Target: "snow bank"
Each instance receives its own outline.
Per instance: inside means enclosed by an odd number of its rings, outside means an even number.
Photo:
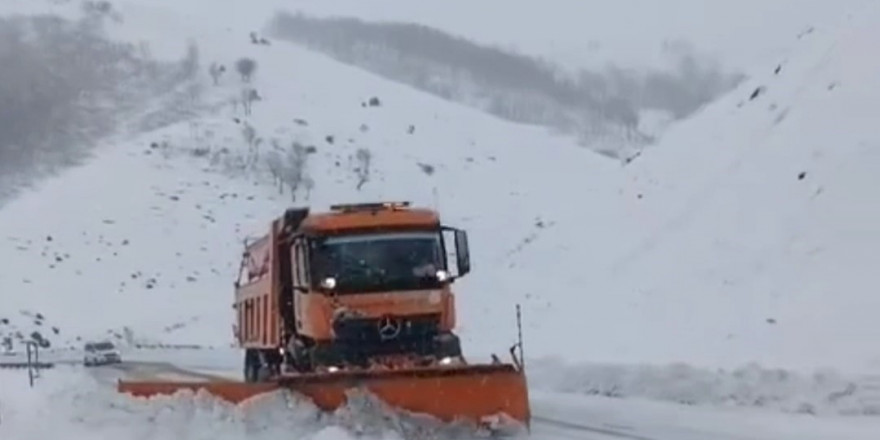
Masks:
[[[808,414],[786,414],[754,408],[722,408],[706,406],[688,406],[635,398],[623,399],[610,399],[605,397],[574,395],[534,390],[530,395],[533,403],[533,412],[538,420],[562,420],[564,425],[585,425],[600,431],[612,430],[619,433],[606,438],[639,438],[671,440],[821,440],[836,439],[859,440],[875,440],[880,426],[880,418],[836,416],[830,415],[819,417]],[[557,427],[552,423],[547,425],[539,421],[534,425],[533,436],[547,438],[595,438],[582,430],[563,432],[548,430]],[[594,436],[603,439],[607,436]]]
[[[529,362],[529,386],[537,390],[621,398],[643,398],[689,405],[765,408],[783,412],[825,415],[829,414],[850,415],[880,415],[880,395],[877,388],[880,377],[870,376],[846,376],[832,370],[820,371],[810,375],[779,369],[767,369],[754,364],[725,370],[709,370],[681,364],[673,365],[640,365],[574,364],[552,359],[543,359]]]

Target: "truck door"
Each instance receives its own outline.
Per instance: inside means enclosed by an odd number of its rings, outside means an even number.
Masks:
[[[302,296],[308,294],[310,287],[310,283],[309,268],[307,258],[307,241],[305,237],[298,237],[293,240],[292,248],[291,271],[293,284],[294,298],[294,307],[296,326],[297,331],[302,328],[302,314],[301,312]]]

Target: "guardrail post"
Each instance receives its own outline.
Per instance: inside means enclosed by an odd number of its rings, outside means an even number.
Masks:
[[[523,369],[525,368],[525,362],[523,342],[522,331],[522,319],[521,308],[520,304],[516,304],[516,311],[517,331],[517,335],[520,354],[520,362]]]
[[[27,364],[29,383],[30,387],[32,388],[34,384],[33,367],[33,362],[32,358],[33,356],[32,349],[32,345],[31,341],[26,343]]]
[[[40,377],[39,368],[40,367],[39,360],[39,347],[34,341],[28,341],[26,344],[28,376],[29,380],[29,385],[32,389],[34,385],[34,379]]]

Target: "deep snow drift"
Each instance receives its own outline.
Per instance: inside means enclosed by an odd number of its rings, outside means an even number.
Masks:
[[[116,393],[112,386],[112,371],[90,373],[80,368],[65,367],[43,373],[37,388],[29,389],[25,373],[0,370],[0,437],[19,440],[34,440],[60,438],[75,440],[93,439],[95,435],[124,439],[135,438],[157,440],[182,439],[265,439],[291,437],[315,440],[343,440],[357,438],[394,440],[415,437],[422,430],[435,426],[421,419],[390,412],[367,396],[355,396],[347,406],[332,414],[321,413],[312,403],[288,393],[279,392],[257,397],[239,408],[204,394],[183,393],[172,397],[164,396],[149,400],[135,400]],[[445,426],[432,432],[440,438],[470,438],[467,433],[452,426]],[[49,419],[53,423],[38,423]]]

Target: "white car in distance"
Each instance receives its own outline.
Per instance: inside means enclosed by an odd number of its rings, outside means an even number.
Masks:
[[[101,341],[97,342],[89,342],[84,345],[84,354],[83,363],[85,367],[94,366],[121,363],[121,355],[119,351],[112,342],[106,341]]]

